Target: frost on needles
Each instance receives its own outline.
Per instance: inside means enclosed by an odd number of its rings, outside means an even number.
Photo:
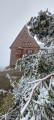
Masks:
[[[21,119],[19,120],[25,120],[23,119],[32,120],[54,120],[54,15],[49,12],[48,9],[45,11],[41,11],[39,12],[37,17],[32,17],[28,23],[27,22],[27,26],[29,30],[29,34],[33,37],[37,36],[37,41],[39,41],[44,44],[44,50],[39,50],[38,54],[34,55],[31,56],[31,55],[27,57],[26,55],[21,59],[17,61],[16,66],[17,66],[16,68],[20,67],[21,70],[24,71],[24,75],[21,79],[19,85],[19,89],[17,89],[21,91],[20,94],[21,97],[19,98],[21,101],[20,105],[21,105],[20,111],[20,115]],[[41,80],[46,79],[43,81]],[[18,96],[19,92],[17,95]]]

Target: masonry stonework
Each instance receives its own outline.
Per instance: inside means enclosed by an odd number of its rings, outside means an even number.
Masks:
[[[39,46],[33,37],[30,35],[29,34],[27,26],[24,26],[23,28],[13,43],[10,47],[11,51],[10,60],[10,66],[15,66],[16,62],[19,58],[23,58],[21,57],[26,54],[29,55],[35,54],[38,53],[39,49]]]

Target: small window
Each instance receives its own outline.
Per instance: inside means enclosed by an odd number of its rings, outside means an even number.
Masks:
[[[26,41],[25,44],[26,46]]]
[[[30,45],[29,41],[28,44],[29,45]]]
[[[23,45],[25,45],[24,41],[22,44]]]
[[[31,41],[30,44],[31,46]]]
[[[28,42],[28,45],[31,45],[31,42]]]
[[[25,51],[27,52],[25,53],[34,53],[34,50],[30,49]]]
[[[26,42],[23,42],[22,45],[26,45]]]
[[[20,49],[18,49],[18,53],[21,53],[23,51]]]

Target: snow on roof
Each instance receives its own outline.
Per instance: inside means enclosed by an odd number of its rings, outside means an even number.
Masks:
[[[40,49],[44,49],[44,47],[45,49],[44,44],[41,43],[40,45],[39,43]]]
[[[38,40],[37,36],[35,34],[34,38],[38,45],[39,45],[40,49],[49,49],[43,45],[45,44],[43,43],[42,42]]]
[[[49,48],[47,47],[46,46],[45,48],[44,43],[41,43],[40,45],[39,43],[40,49],[44,49],[42,50],[47,49]]]

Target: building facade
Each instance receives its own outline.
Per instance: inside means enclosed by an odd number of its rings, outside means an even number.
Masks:
[[[16,62],[19,58],[23,58],[21,57],[26,54],[29,55],[36,54],[39,50],[39,46],[36,42],[34,38],[30,35],[29,34],[27,26],[24,26],[23,28],[15,40],[10,47],[11,51],[10,62],[10,66],[15,66]]]

